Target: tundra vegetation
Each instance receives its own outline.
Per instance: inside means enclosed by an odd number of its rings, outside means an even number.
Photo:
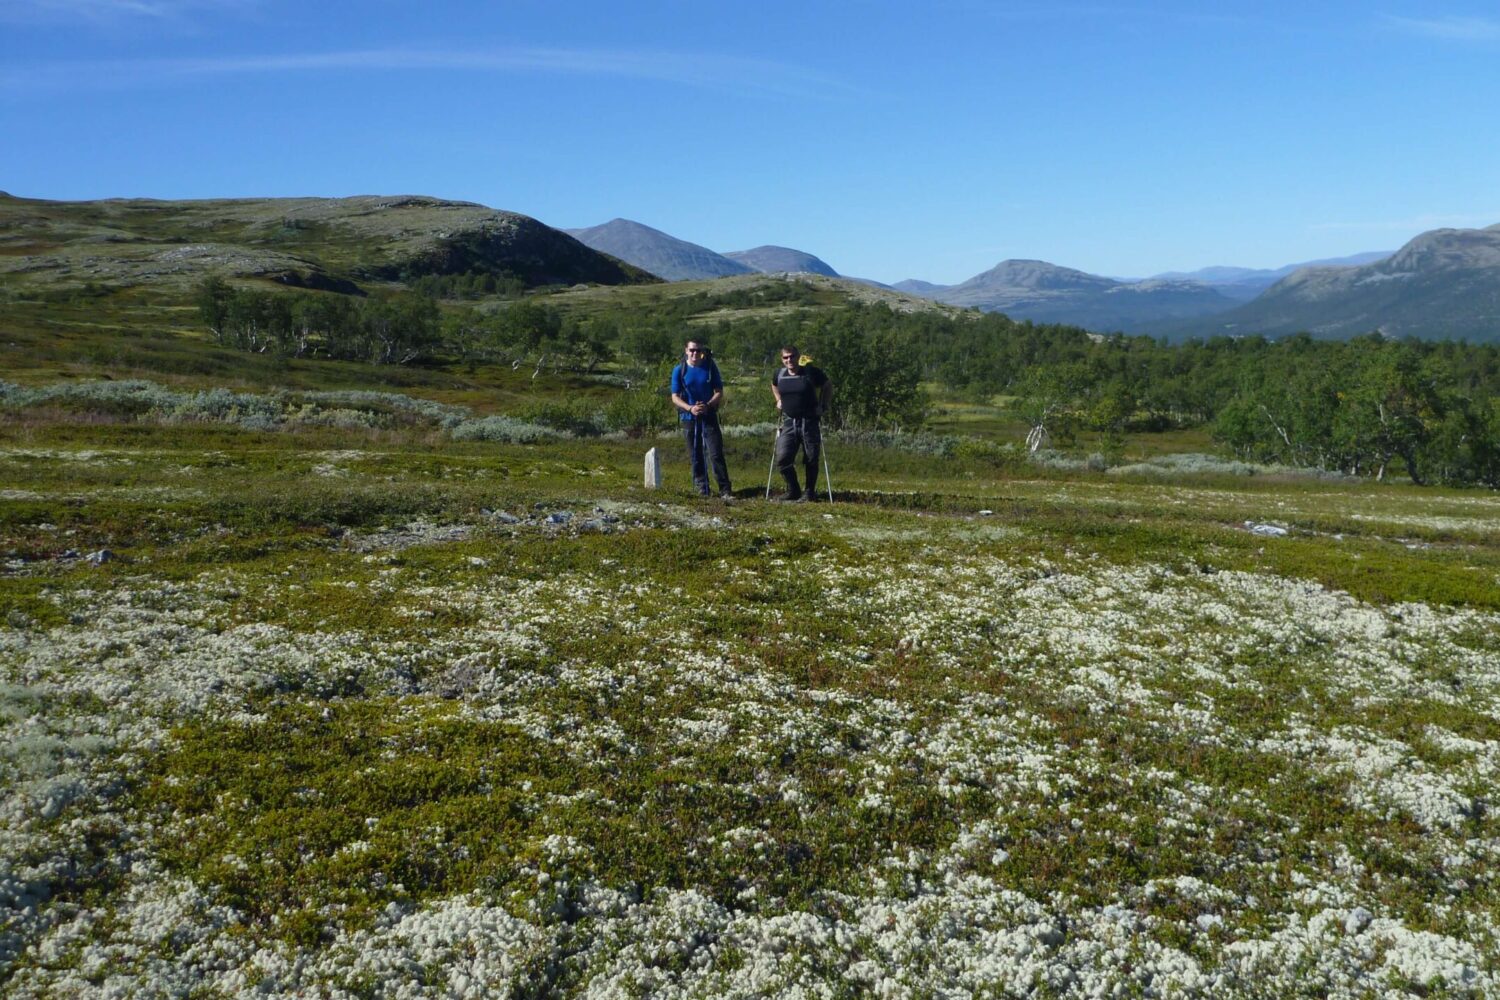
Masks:
[[[208,331],[198,304],[119,293],[37,307],[12,299],[0,407],[0,983],[11,996],[848,996],[1485,997],[1500,991],[1500,818],[1500,497],[1440,470],[1433,443],[1455,407],[1485,424],[1496,359],[1484,349],[1442,345],[1240,341],[1182,345],[831,302],[820,285],[775,283],[581,290],[438,302],[434,339],[409,359],[327,349],[323,332],[251,346]],[[1427,409],[1369,411],[1433,421],[1410,451],[1369,449],[1358,462],[1233,445],[1224,412],[1262,419],[1284,443],[1309,429],[1276,404],[1339,359],[1427,392]],[[794,338],[835,374],[846,413],[827,441],[838,504],[789,506],[755,502],[770,448],[766,352]],[[727,445],[739,501],[692,497],[659,389],[686,324],[707,335],[731,384]],[[640,488],[640,454],[654,444],[667,455],[667,489]],[[388,288],[349,308],[351,327],[417,293]],[[1037,412],[1050,412],[1052,450],[1023,446]],[[534,344],[513,339],[527,313],[542,326]],[[1324,403],[1364,405],[1353,381]],[[464,321],[477,330],[461,352],[451,334]],[[886,388],[861,401],[857,373]]]

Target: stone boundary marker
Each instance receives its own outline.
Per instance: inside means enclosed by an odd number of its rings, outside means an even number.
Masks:
[[[654,446],[645,453],[644,464],[644,488],[652,489],[661,488],[661,468],[660,457],[657,450]]]

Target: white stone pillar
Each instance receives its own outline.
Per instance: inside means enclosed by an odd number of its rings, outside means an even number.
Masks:
[[[648,489],[660,488],[662,482],[660,457],[656,448],[653,447],[646,452],[644,462],[644,486]]]

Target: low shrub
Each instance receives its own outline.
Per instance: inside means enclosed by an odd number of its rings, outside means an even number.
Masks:
[[[479,419],[464,421],[451,429],[450,434],[455,441],[486,441],[508,443],[531,443],[549,440],[560,440],[574,438],[572,434],[549,427],[527,422],[510,416],[497,415]]]
[[[1106,470],[1112,475],[1166,477],[1188,475],[1245,477],[1267,475],[1328,480],[1345,480],[1354,478],[1338,472],[1273,464],[1254,463],[1199,453],[1176,453],[1153,457],[1144,461],[1116,466]]]
[[[333,391],[311,391],[299,393],[300,398],[316,404],[330,404],[336,407],[378,413],[385,412],[405,414],[434,422],[447,429],[471,417],[471,413],[466,408],[394,393],[360,390],[337,390]]]
[[[777,423],[769,422],[729,425],[722,427],[723,436],[730,439],[743,438],[774,438],[778,427]]]
[[[536,424],[577,437],[596,437],[608,430],[605,414],[588,399],[568,399],[546,400],[528,405],[514,414],[514,418],[525,423]]]
[[[1032,464],[1048,470],[1066,472],[1104,472],[1109,470],[1109,462],[1102,453],[1095,452],[1084,457],[1047,449],[1040,449],[1030,454],[1029,460]]]
[[[649,387],[640,387],[626,391],[613,399],[602,410],[603,427],[611,431],[617,431],[638,436],[665,428],[672,422],[673,407],[667,395],[661,389]]]

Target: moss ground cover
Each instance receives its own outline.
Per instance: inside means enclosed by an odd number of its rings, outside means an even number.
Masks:
[[[466,443],[418,433],[16,422],[0,427],[0,979],[9,995],[330,996],[1488,996],[1498,990],[1500,832],[1491,801],[1500,763],[1500,504],[1489,494],[1302,481],[1158,480],[1009,472],[982,457],[902,456],[851,446],[833,453],[839,504],[787,506],[754,500],[767,442],[735,441],[739,501],[694,499],[670,440],[667,490],[638,488],[641,442]]]

